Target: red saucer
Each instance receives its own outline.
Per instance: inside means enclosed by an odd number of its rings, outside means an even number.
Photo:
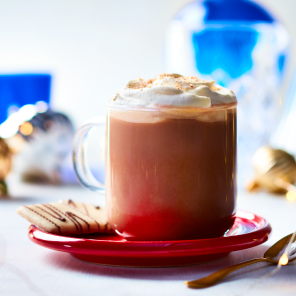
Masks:
[[[88,262],[108,265],[136,267],[154,267],[177,266],[188,265],[216,260],[221,258],[234,251],[250,248],[261,244],[268,240],[271,230],[270,224],[263,218],[252,213],[242,211],[238,211],[235,222],[230,231],[222,237],[210,239],[185,240],[173,241],[128,241],[115,234],[111,235],[98,234],[92,235],[85,235],[82,237],[69,237],[50,234],[42,231],[31,224],[28,234],[31,241],[44,247],[55,250],[69,253],[76,258]]]

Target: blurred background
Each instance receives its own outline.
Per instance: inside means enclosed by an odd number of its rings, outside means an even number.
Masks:
[[[150,78],[166,71],[177,72],[186,75],[199,74],[207,78],[214,75],[218,82],[232,88],[239,89],[240,85],[235,76],[225,80],[226,70],[210,73],[196,69],[198,65],[193,56],[178,59],[178,53],[187,49],[191,42],[187,35],[193,30],[202,30],[202,26],[195,28],[190,27],[193,18],[196,23],[204,23],[205,6],[199,1],[195,1],[204,8],[192,15],[189,10],[184,12],[183,7],[192,2],[188,0],[128,0],[124,1],[76,0],[38,0],[0,0],[0,96],[1,94],[1,73],[4,89],[6,86],[5,77],[17,74],[31,74],[27,83],[22,80],[20,90],[8,99],[12,101],[23,93],[28,104],[35,105],[33,109],[21,110],[23,122],[29,121],[35,116],[50,108],[54,113],[23,126],[22,141],[28,141],[32,127],[48,120],[64,127],[64,135],[70,135],[69,140],[60,135],[60,147],[56,153],[61,156],[47,171],[53,171],[59,166],[70,148],[71,136],[74,130],[90,118],[105,115],[105,100],[123,86],[126,81],[139,77]],[[239,136],[249,132],[250,137],[242,139],[240,144],[239,167],[243,168],[244,162],[249,168],[245,170],[239,170],[241,178],[240,185],[250,176],[250,155],[245,157],[244,153],[253,154],[261,145],[270,144],[287,150],[296,155],[296,135],[291,128],[296,110],[291,113],[294,102],[293,74],[295,69],[296,55],[295,47],[296,37],[296,0],[255,0],[267,21],[267,25],[277,23],[276,30],[272,28],[263,33],[254,28],[266,37],[259,39],[267,42],[246,73],[266,56],[270,57],[253,80],[260,85],[265,85],[259,92],[268,93],[267,88],[271,89],[273,93],[270,97],[262,95],[262,104],[256,105],[256,97],[245,98],[243,93],[239,101],[252,103],[240,111],[239,116],[247,121],[252,114],[258,118],[258,126],[263,125],[259,117],[265,112],[264,123],[267,128],[245,127],[243,120],[239,126]],[[1,124],[12,114],[19,111],[24,103],[3,104],[4,97],[0,97],[0,112],[2,116]],[[11,140],[11,136],[2,126],[2,135],[13,149],[34,151],[34,148],[20,148],[20,138]],[[275,63],[279,63],[279,72],[267,78],[272,71],[267,70]],[[180,33],[175,21],[186,23],[189,19],[189,26]],[[241,25],[249,24],[244,15],[254,13],[240,10]],[[27,160],[31,157],[28,151],[21,156]],[[94,151],[89,153],[94,162],[97,155]],[[274,30],[278,31],[277,36],[270,35]],[[33,155],[45,155],[36,150]],[[246,78],[246,85],[254,83]],[[71,172],[65,180],[72,180]],[[255,143],[250,149],[245,144]],[[27,85],[37,85],[30,90]],[[71,170],[69,160],[66,166]],[[259,111],[254,115],[255,107]],[[33,95],[35,102],[30,102]],[[41,77],[42,82],[36,82]],[[55,143],[50,138],[48,142]],[[224,20],[222,26],[228,22]],[[235,80],[237,84],[230,84]]]
[[[0,73],[49,73],[53,76],[51,99],[52,106],[57,110],[67,113],[77,127],[91,117],[105,114],[105,101],[127,81],[138,76],[146,78],[153,77],[165,71],[164,49],[165,35],[171,20],[182,7],[192,1],[184,0],[128,0],[124,1],[116,0],[111,1],[89,0],[82,1],[70,0],[57,1],[37,0],[18,1],[14,0],[0,0],[0,36],[1,40],[0,55]],[[296,2],[292,0],[261,0],[256,2],[262,5],[284,24],[292,39],[292,47],[296,36],[296,21],[295,16]],[[292,50],[288,66],[289,75],[285,79],[285,88],[289,85],[296,58],[296,51]]]

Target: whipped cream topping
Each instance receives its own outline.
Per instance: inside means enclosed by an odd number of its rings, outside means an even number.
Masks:
[[[136,80],[129,81],[122,89],[108,100],[107,105],[139,107],[173,107],[185,107],[208,108],[214,105],[221,105],[235,103],[237,102],[236,97],[232,91],[228,89],[215,84],[215,80],[209,81],[203,80],[193,76],[189,77],[185,77],[178,74],[161,74],[156,78],[147,80],[139,78]]]

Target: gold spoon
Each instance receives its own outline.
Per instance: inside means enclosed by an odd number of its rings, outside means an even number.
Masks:
[[[285,265],[292,261],[296,260],[296,246],[291,245],[288,254],[285,254],[286,247],[287,247],[293,234],[290,234],[280,240],[268,249],[264,254],[264,258],[260,258],[254,259],[241,263],[231,266],[216,272],[206,277],[197,280],[191,281],[186,281],[185,283],[188,287],[193,288],[206,288],[211,286],[215,284],[223,279],[229,274],[233,272],[238,269],[251,264],[264,261],[269,262],[275,264],[281,263],[281,265]],[[294,235],[293,239],[292,244],[295,242],[296,238]]]

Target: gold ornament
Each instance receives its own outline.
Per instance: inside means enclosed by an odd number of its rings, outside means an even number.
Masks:
[[[5,139],[0,138],[0,197],[3,197],[8,195],[8,189],[5,180],[6,176],[7,176],[11,169],[12,163],[12,153],[9,148],[7,144],[4,140]]]
[[[258,188],[264,188],[271,192],[287,192],[285,191],[296,193],[296,188],[293,184],[296,180],[296,165],[295,158],[290,154],[283,150],[278,149],[274,149],[268,146],[265,146],[258,149],[253,158],[253,164],[255,171],[255,176],[254,180],[248,183],[246,187],[250,192]]]

